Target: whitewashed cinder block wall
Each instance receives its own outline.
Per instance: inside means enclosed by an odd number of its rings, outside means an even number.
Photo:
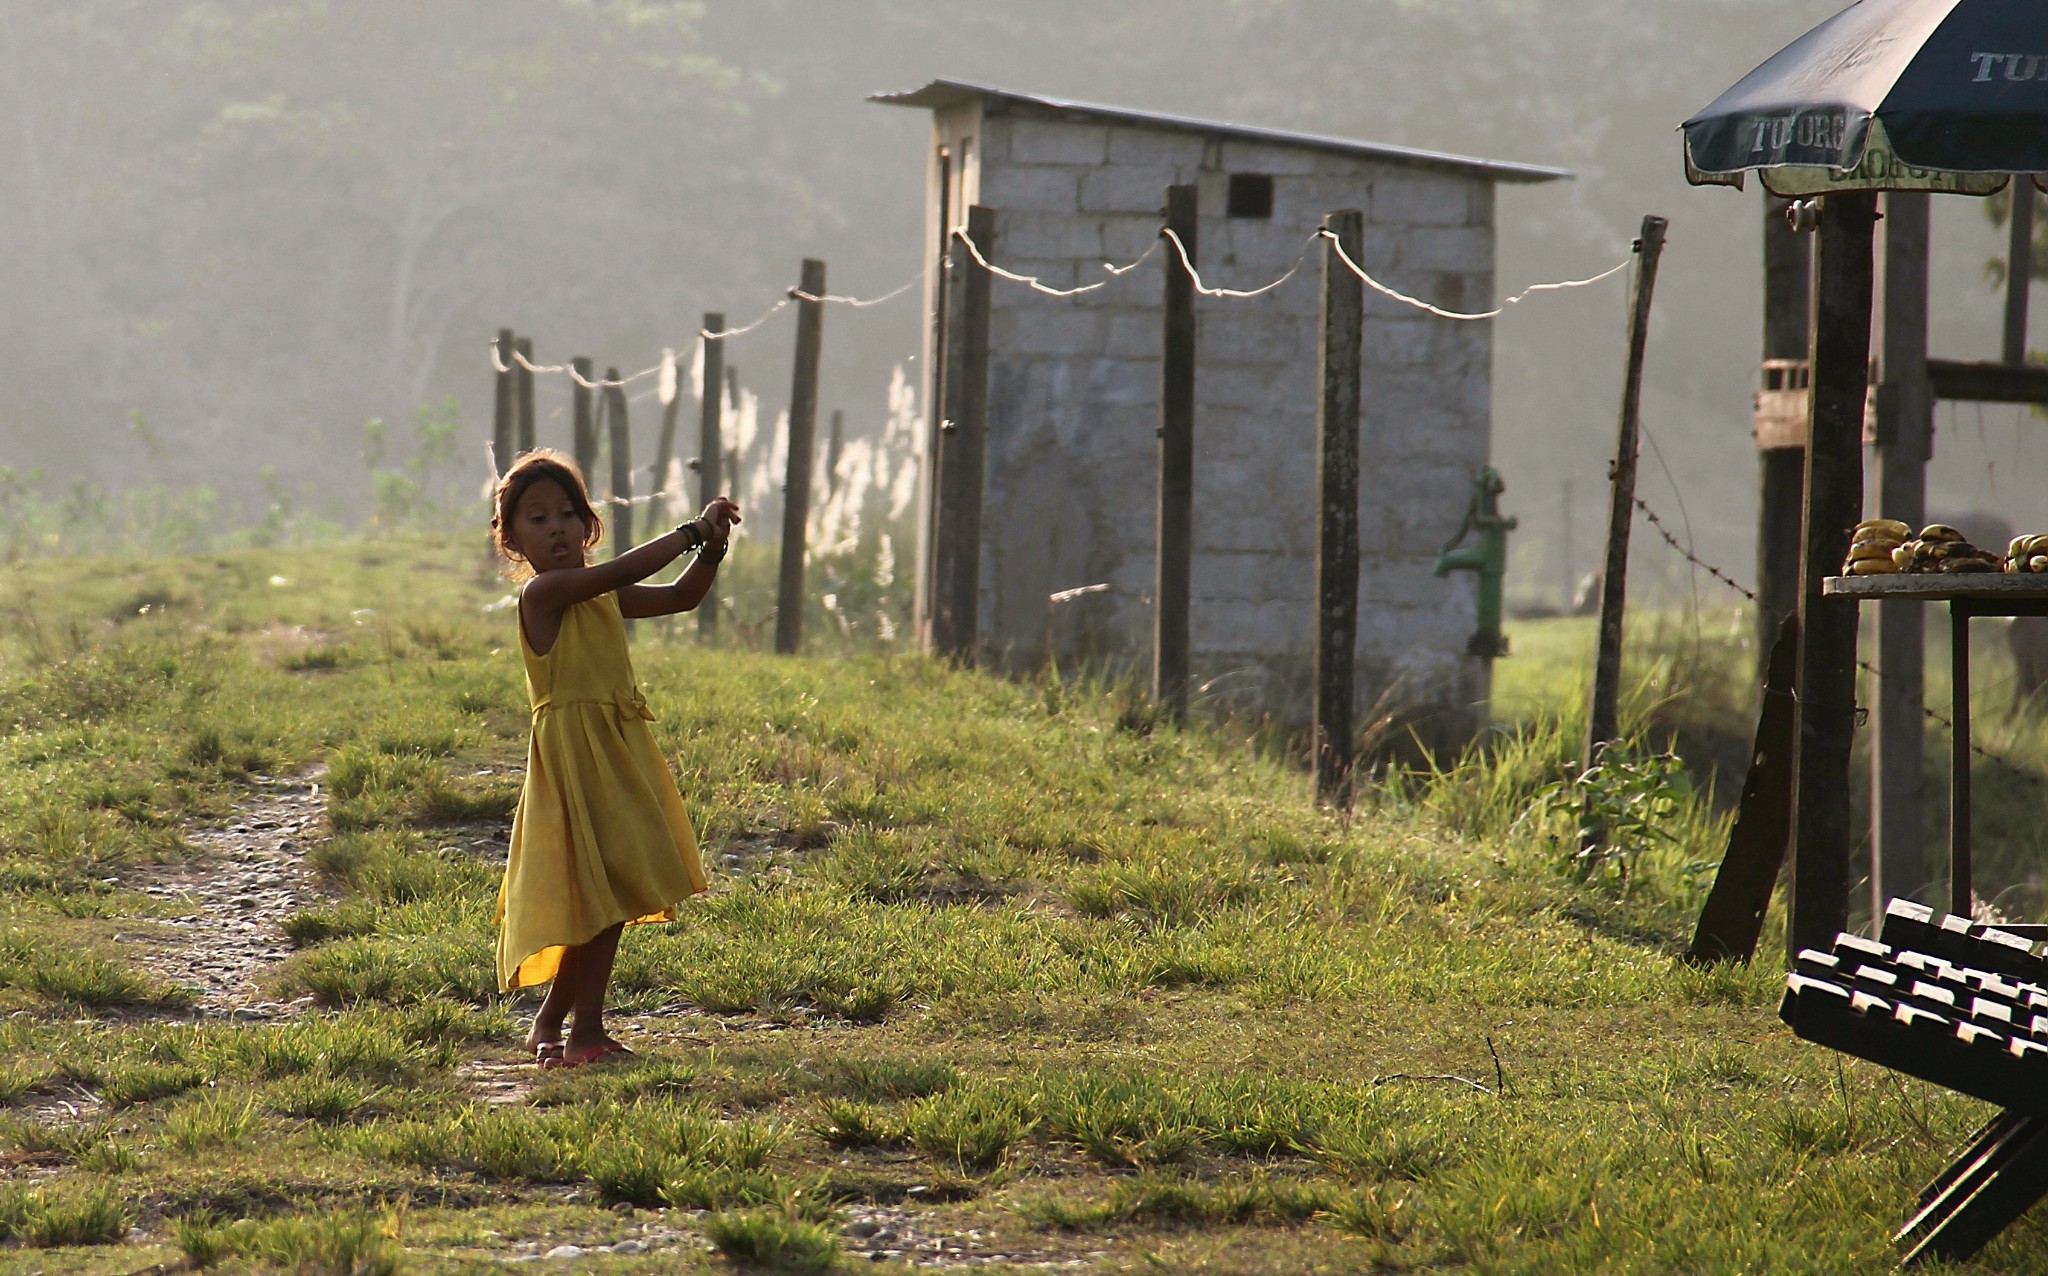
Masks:
[[[1165,187],[1193,181],[1200,189],[1199,265],[1211,285],[1261,285],[1289,269],[1326,212],[1352,206],[1366,213],[1365,264],[1393,286],[1451,308],[1484,310],[1493,294],[1493,185],[1485,178],[1313,149],[1117,123],[1005,104],[939,114],[941,138],[968,138],[967,198],[997,209],[994,260],[1063,288],[1104,278],[1100,262],[1129,262],[1155,243]],[[1144,268],[1080,298],[1054,299],[999,281],[994,289],[980,631],[989,655],[1009,668],[1088,659],[1148,661],[1154,560],[1163,247]],[[1320,253],[1312,253],[1299,276],[1277,292],[1252,300],[1199,301],[1192,635],[1197,680],[1234,704],[1298,724],[1308,720],[1314,610]],[[1441,320],[1368,291],[1364,359],[1359,656],[1361,709],[1387,698],[1435,716],[1427,734],[1454,740],[1483,723],[1486,665],[1463,654],[1476,620],[1472,577],[1435,578],[1435,556],[1463,519],[1472,478],[1490,455],[1490,325]],[[1226,217],[1227,182],[1234,172],[1273,177],[1271,220]],[[1050,608],[1047,595],[1100,582],[1112,588]]]

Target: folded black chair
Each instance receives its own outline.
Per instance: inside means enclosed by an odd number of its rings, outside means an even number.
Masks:
[[[1908,1268],[1928,1260],[1965,1261],[2048,1192],[2048,962],[2021,936],[1905,901],[1892,900],[1877,941],[1843,933],[1829,951],[1801,950],[1790,973],[1780,1015],[1801,1037],[1998,1105],[2004,1110],[1977,1132],[1967,1147],[1921,1194],[1914,1213],[1898,1234]]]

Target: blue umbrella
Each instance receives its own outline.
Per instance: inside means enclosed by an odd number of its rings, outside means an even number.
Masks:
[[[1688,178],[1696,184],[1740,184],[1745,170],[1757,169],[1768,190],[1784,197],[1852,190],[1923,190],[1983,195],[2002,189],[2011,174],[2048,174],[2048,5],[2030,0],[1859,0],[1773,55],[1683,125]]]

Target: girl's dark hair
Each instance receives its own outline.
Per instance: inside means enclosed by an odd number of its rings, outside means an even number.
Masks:
[[[566,493],[586,528],[583,546],[587,549],[599,543],[604,529],[603,520],[591,503],[580,469],[572,458],[554,449],[537,449],[523,454],[498,480],[494,493],[494,512],[491,523],[495,545],[500,555],[513,564],[525,565],[525,561],[513,546],[509,526],[520,499],[535,483],[552,480]]]

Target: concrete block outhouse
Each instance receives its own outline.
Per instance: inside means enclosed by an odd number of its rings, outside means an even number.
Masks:
[[[938,306],[943,247],[971,204],[992,208],[991,262],[1059,289],[1108,279],[1108,287],[1064,299],[998,279],[991,294],[976,646],[983,659],[1010,670],[1086,661],[1142,663],[1151,647],[1165,250],[1128,275],[1109,276],[1102,263],[1129,263],[1159,243],[1166,187],[1199,187],[1198,266],[1210,286],[1262,286],[1303,262],[1290,283],[1258,298],[1198,300],[1191,654],[1196,691],[1295,725],[1308,720],[1314,614],[1320,252],[1304,253],[1326,213],[1351,207],[1365,212],[1365,268],[1397,289],[1454,311],[1486,310],[1494,303],[1494,187],[1564,178],[1562,170],[1065,101],[944,80],[873,101],[931,110],[934,134],[927,155],[928,312],[935,316],[935,351],[949,337]],[[1484,723],[1489,663],[1467,649],[1476,622],[1473,578],[1433,572],[1442,547],[1457,532],[1490,449],[1491,323],[1445,320],[1367,291],[1361,448],[1362,557],[1357,655],[1359,709],[1396,708],[1434,741],[1451,744]],[[932,497],[928,469],[918,590],[921,615],[930,615]]]

